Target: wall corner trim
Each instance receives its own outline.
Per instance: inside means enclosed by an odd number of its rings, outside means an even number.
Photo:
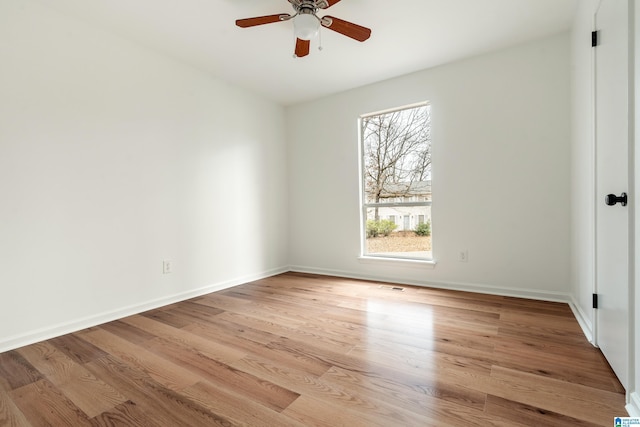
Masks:
[[[630,395],[629,403],[627,404],[625,408],[630,416],[633,417],[640,417],[640,393],[636,391],[637,392],[632,392]]]
[[[594,341],[592,322],[589,319],[589,318],[582,309],[573,296],[571,296],[571,300],[569,301],[569,305],[585,336],[590,343],[595,346]]]

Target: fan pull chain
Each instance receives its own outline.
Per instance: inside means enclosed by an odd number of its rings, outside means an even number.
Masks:
[[[297,43],[297,38],[294,33],[293,38],[294,54],[291,56],[295,59],[298,58],[295,52],[295,48]]]
[[[319,43],[318,50],[321,51],[323,50],[322,43],[322,32],[321,28],[319,28],[318,33],[318,37]],[[323,25],[319,26],[322,27],[322,26]]]

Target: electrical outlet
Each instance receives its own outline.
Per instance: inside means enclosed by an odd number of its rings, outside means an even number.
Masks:
[[[168,274],[172,272],[172,262],[173,261],[165,260],[163,262],[163,274]]]
[[[466,249],[462,250],[461,249],[458,253],[458,261],[460,262],[464,262],[464,263],[468,262],[468,250]]]

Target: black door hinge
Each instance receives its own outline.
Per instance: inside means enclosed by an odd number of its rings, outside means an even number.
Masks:
[[[591,36],[591,46],[594,47],[598,46],[599,42],[599,32],[597,31],[592,31]]]
[[[593,299],[592,308],[597,309],[598,309],[598,294],[596,294],[594,293],[592,297],[593,297]]]

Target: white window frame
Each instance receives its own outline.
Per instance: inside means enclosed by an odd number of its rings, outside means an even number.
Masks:
[[[362,120],[367,117],[386,114],[404,110],[431,105],[428,101],[400,107],[366,114],[361,115],[358,120],[359,174],[360,191],[359,192],[361,212],[360,217],[360,254],[359,258],[360,262],[369,263],[387,263],[391,264],[402,263],[419,267],[426,266],[434,268],[436,264],[433,248],[433,231],[432,234],[432,258],[419,258],[408,256],[390,256],[386,254],[367,253],[366,246],[366,235],[367,209],[378,207],[401,207],[424,206],[432,206],[432,201],[423,196],[419,202],[417,195],[412,202],[400,202],[396,201],[381,203],[366,203],[366,196],[364,174],[364,156],[365,150],[362,132]],[[433,226],[433,220],[431,219],[432,228]]]

